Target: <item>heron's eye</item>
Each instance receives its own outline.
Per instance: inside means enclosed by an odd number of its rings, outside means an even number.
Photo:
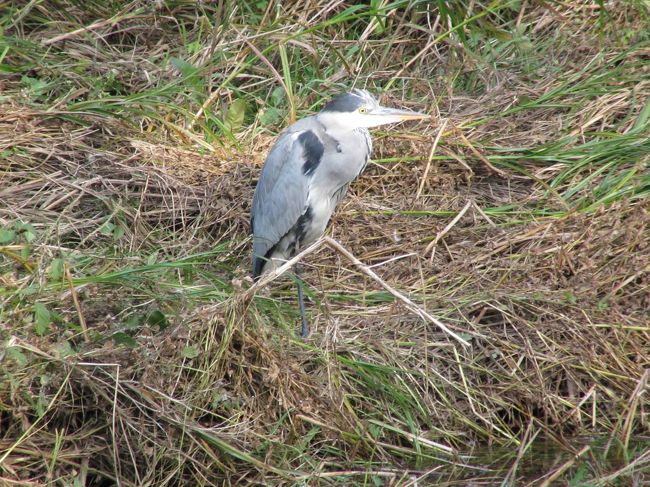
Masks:
[[[359,113],[364,114],[367,112],[367,108],[366,107],[362,107],[358,109]]]

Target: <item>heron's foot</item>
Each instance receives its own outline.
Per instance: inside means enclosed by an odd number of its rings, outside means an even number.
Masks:
[[[298,286],[298,301],[301,320],[301,337],[306,338],[309,334],[309,324],[306,315],[304,299],[303,284],[302,280],[298,276],[297,288]]]
[[[301,332],[300,336],[304,339],[309,335],[309,325],[307,319],[305,310],[304,295],[303,288],[304,284],[300,276],[301,267],[297,264],[294,266],[294,270],[297,280],[298,296],[298,300],[299,308],[301,319]]]
[[[301,332],[300,336],[304,339],[308,337],[309,333],[309,324],[305,316],[301,316],[301,318],[302,322],[301,327]]]

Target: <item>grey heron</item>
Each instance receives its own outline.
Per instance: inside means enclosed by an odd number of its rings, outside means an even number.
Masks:
[[[373,143],[368,128],[404,121],[429,118],[427,114],[384,107],[366,90],[356,89],[332,98],[317,114],[301,119],[282,132],[267,156],[256,186],[251,209],[251,224],[253,236],[253,276],[255,281],[265,272],[278,266],[295,255],[301,248],[314,242],[322,236],[337,205],[345,195],[349,185],[365,169],[370,157]],[[298,276],[298,298],[302,324],[301,334],[304,338],[308,333],[301,280]],[[294,273],[299,274],[297,266]]]

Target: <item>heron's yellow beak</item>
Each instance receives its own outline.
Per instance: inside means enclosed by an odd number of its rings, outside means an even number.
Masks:
[[[419,120],[431,118],[431,115],[423,113],[406,110],[395,109],[391,108],[385,108],[383,107],[380,109],[372,112],[372,115],[376,115],[381,117],[385,117],[387,120],[396,121]]]

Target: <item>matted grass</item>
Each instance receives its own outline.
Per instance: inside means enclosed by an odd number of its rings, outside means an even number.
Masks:
[[[273,3],[111,2],[61,1],[0,3],[0,337],[0,483],[11,485],[249,485],[642,485],[650,480],[650,421],[647,401],[650,357],[650,204],[650,26],[648,6],[641,1],[549,3],[508,1],[468,2]],[[303,259],[312,330],[309,340],[298,339],[293,281],[283,276],[250,299],[248,212],[256,177],[275,135],[294,119],[314,112],[332,95],[353,86],[369,88],[387,104],[431,112],[437,121],[375,131],[374,159],[335,214],[328,234],[378,275],[381,283],[333,248],[324,246]],[[468,348],[410,310],[385,287],[399,291],[470,343]]]

